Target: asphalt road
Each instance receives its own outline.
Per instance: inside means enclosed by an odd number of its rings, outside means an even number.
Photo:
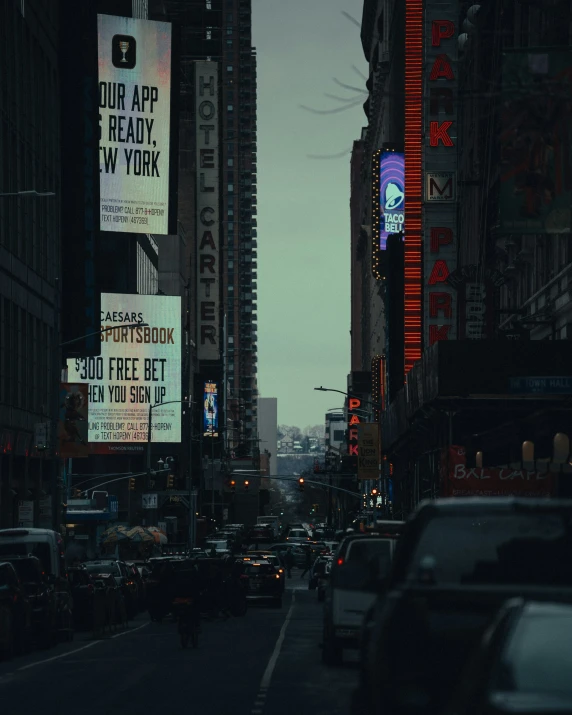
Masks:
[[[306,581],[300,581],[295,571],[281,609],[263,605],[252,605],[245,617],[203,623],[198,650],[181,650],[174,622],[150,623],[145,615],[140,615],[126,630],[96,641],[88,634],[77,634],[73,643],[60,645],[48,651],[39,651],[0,665],[0,708],[3,715],[39,712],[43,715],[60,715],[64,712],[80,712],[84,715],[125,715],[160,712],[182,713],[192,711],[207,715],[348,715],[350,692],[358,679],[354,656],[348,652],[345,665],[329,669],[321,663],[322,605],[318,603],[315,592],[308,591]]]

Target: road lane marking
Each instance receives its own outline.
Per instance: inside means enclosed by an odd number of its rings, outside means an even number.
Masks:
[[[99,641],[93,641],[86,645],[68,652],[32,663],[22,667],[18,668],[18,671],[24,671],[31,668],[44,664],[58,660],[62,658],[70,656],[80,652],[97,645]]]
[[[100,640],[93,641],[79,648],[39,661],[21,667],[16,670],[20,671],[24,671],[40,665],[52,662],[78,653],[92,647],[100,643],[106,642],[104,638]],[[111,637],[113,639],[125,635],[133,633],[150,624],[148,622],[134,629],[122,632]]]
[[[281,630],[273,652],[263,676],[260,686],[260,690],[265,690],[269,688],[270,682],[285,638],[285,634],[290,621],[295,604],[295,590],[292,594],[292,602]]]
[[[113,635],[112,638],[113,639],[129,634],[131,634],[149,625],[149,622],[147,622],[134,629],[130,630],[126,630],[120,633]]]

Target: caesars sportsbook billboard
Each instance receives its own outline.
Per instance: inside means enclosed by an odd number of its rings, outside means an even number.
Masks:
[[[176,107],[172,106],[178,79],[173,76],[172,23],[98,14],[99,133],[100,199],[100,229],[104,231],[161,234],[176,233],[176,162]]]
[[[68,361],[68,383],[88,383],[89,421],[88,439],[90,443],[128,443],[147,442],[149,407],[160,403],[178,401],[152,410],[152,442],[181,442],[181,372],[181,299],[177,296],[154,296],[131,294],[105,294],[101,295],[101,329],[111,328],[101,335],[101,356],[94,358],[77,358]],[[124,327],[136,323],[144,324],[136,327]]]

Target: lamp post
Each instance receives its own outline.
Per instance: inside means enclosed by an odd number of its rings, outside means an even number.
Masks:
[[[347,397],[354,397],[367,404],[372,405],[375,409],[379,410],[383,409],[381,403],[366,400],[362,398],[357,395],[340,390],[332,388],[326,388],[322,386],[312,388],[316,391],[327,392],[334,392],[343,395]]]

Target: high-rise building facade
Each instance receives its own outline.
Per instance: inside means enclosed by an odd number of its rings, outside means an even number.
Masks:
[[[50,425],[54,417],[54,403],[58,381],[57,347],[59,343],[60,213],[60,94],[58,70],[58,4],[29,0],[25,2],[4,2],[0,4],[0,276],[0,526],[13,526],[25,521],[26,525],[51,527],[51,501],[55,480],[55,469],[51,451],[39,449],[46,443],[34,440],[35,424]]]

